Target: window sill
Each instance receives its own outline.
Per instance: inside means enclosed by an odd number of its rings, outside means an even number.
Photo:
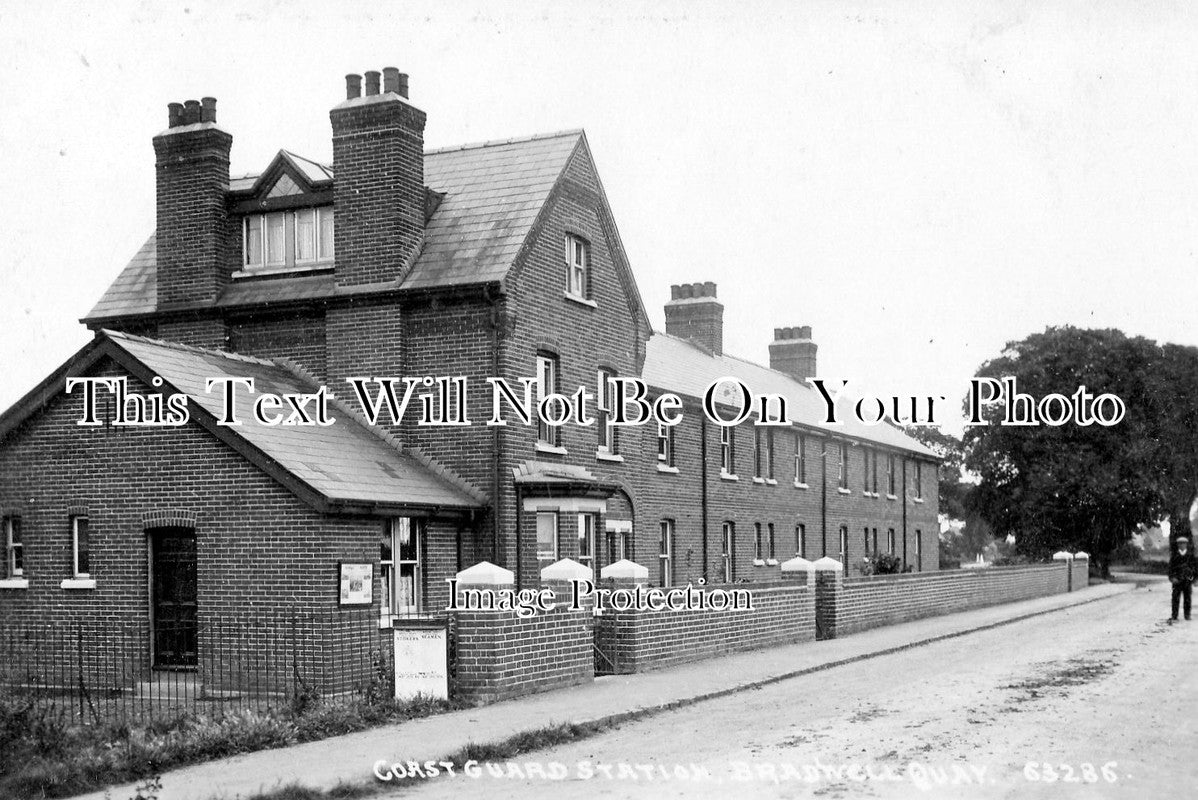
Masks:
[[[292,274],[303,274],[315,272],[331,272],[334,267],[333,262],[326,261],[317,263],[274,266],[255,268],[243,268],[234,272],[231,277],[236,280],[264,277],[277,277]]]
[[[89,578],[72,578],[70,579],[65,579],[61,582],[60,587],[67,590],[94,590],[96,587],[96,580]]]
[[[841,487],[837,488],[838,493],[844,495],[848,495],[852,494],[851,490]]]
[[[765,479],[759,476],[754,476],[751,481],[758,484],[765,484]]]
[[[797,489],[802,489],[804,490],[809,489],[809,485],[804,482],[796,482],[792,485]]]
[[[607,451],[601,450],[597,450],[595,454],[596,460],[613,462],[618,463],[623,463],[625,459],[622,455],[617,454],[613,454]]]
[[[766,565],[766,561],[762,559],[754,559],[753,564],[756,566],[764,566]]]
[[[920,504],[924,503],[924,499],[919,497],[915,498],[913,498],[913,502],[916,503]]]
[[[736,474],[732,473],[720,472],[720,480],[731,481],[740,481]]]
[[[771,478],[767,478],[764,482],[768,485],[774,486],[778,485],[778,481],[775,479]]]
[[[672,466],[665,465],[667,464],[657,463],[657,471],[659,472],[673,474],[678,474],[680,470],[676,467]]]
[[[766,564],[770,566],[777,566],[779,563],[776,558],[771,558],[766,560]]]
[[[566,448],[560,446],[550,445],[546,443],[538,441],[536,444],[536,452],[560,455],[568,455],[568,452]]]
[[[598,305],[595,301],[573,294],[569,292],[565,292],[564,295],[565,299],[580,305],[586,306],[593,309],[597,309]]]
[[[887,494],[887,499],[891,501],[893,501],[897,500],[897,496],[893,494]]]
[[[6,579],[0,579],[0,589],[28,589],[29,583],[28,578],[10,578]]]

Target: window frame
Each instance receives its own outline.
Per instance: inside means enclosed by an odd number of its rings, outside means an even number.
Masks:
[[[764,563],[764,551],[762,535],[762,522],[754,522],[754,559],[755,563]]]
[[[590,268],[590,243],[586,238],[574,233],[566,233],[566,264],[567,268],[566,285],[566,294],[571,297],[582,300],[589,300]],[[582,264],[577,263],[577,256],[581,252]]]
[[[605,367],[599,367],[597,371],[597,393],[596,398],[597,420],[597,452],[613,456],[619,455],[619,440],[618,433],[619,429],[612,421],[613,417],[614,391],[611,381],[615,376],[615,371]]]
[[[85,514],[79,514],[70,516],[72,539],[72,576],[77,579],[88,579],[92,577],[90,567],[90,555],[91,549],[89,516]],[[83,551],[85,563],[81,564],[87,568],[80,569],[81,563],[80,558],[80,523],[83,523],[82,530],[84,544]]]
[[[849,447],[847,443],[842,442],[840,446],[839,470],[838,479],[838,488],[843,490],[848,491],[848,482],[849,478],[848,461]]]
[[[774,524],[771,522],[767,524],[767,542],[768,546],[767,555],[767,563],[773,564],[777,564],[776,545],[776,533]]]
[[[668,588],[674,586],[675,520],[668,518],[660,520],[659,527],[659,587]]]
[[[915,469],[915,492],[914,499],[919,500],[923,499],[922,465],[923,463],[918,460],[914,461]]]
[[[248,275],[279,272],[300,271],[332,267],[335,259],[336,226],[334,205],[330,204],[247,214],[242,217],[242,251],[241,274]],[[312,257],[300,258],[300,216],[311,214],[312,226]],[[282,219],[282,257],[278,260],[270,260],[270,239],[271,221]],[[255,249],[251,244],[251,228],[256,224],[259,234],[259,245]],[[326,242],[325,221],[333,242]],[[256,250],[258,260],[255,264],[250,261],[251,254]]]
[[[847,560],[848,552],[848,525],[841,525],[839,528],[839,544],[840,562],[843,568]]]
[[[598,541],[597,536],[598,514],[594,512],[579,512],[577,516],[579,555],[578,561],[590,568],[593,574],[598,574],[598,561],[596,552]],[[584,543],[589,547],[589,554],[584,555]]]
[[[795,451],[795,472],[794,481],[797,486],[803,486],[807,485],[806,474],[806,447],[805,434],[796,432],[794,435]]]
[[[381,613],[390,617],[412,617],[422,614],[425,600],[424,573],[424,529],[423,520],[411,517],[398,516],[387,519],[384,536],[380,540],[380,577],[382,581]],[[411,566],[411,603],[400,606],[400,590],[405,568]],[[402,555],[400,534],[403,523],[406,523],[415,557],[408,558]],[[391,559],[384,558],[383,549],[384,545],[389,548]]]
[[[887,465],[887,475],[888,497],[892,498],[896,496],[896,458],[894,454],[888,454]]]
[[[657,444],[657,459],[660,465],[671,467],[675,467],[675,451],[674,426],[667,425],[658,421]]]
[[[722,549],[721,553],[723,578],[724,583],[733,583],[735,579],[735,523],[731,521],[724,521],[722,529]]]
[[[538,406],[543,399],[550,394],[558,394],[558,387],[560,383],[560,361],[557,355],[548,351],[538,351],[536,355],[536,365],[537,395],[535,399]],[[537,427],[537,443],[553,448],[561,448],[561,426],[552,426],[538,414]],[[545,391],[545,384],[552,382],[549,392]],[[550,374],[546,376],[546,368]]]
[[[732,426],[721,426],[721,432],[720,444],[721,448],[721,476],[735,476],[735,428]]]
[[[536,556],[539,565],[543,563],[550,564],[555,563],[560,560],[560,513],[555,510],[537,510],[536,515],[536,541],[537,545]],[[542,550],[541,524],[542,518],[552,518],[552,551]]]
[[[17,515],[10,515],[3,518],[5,553],[5,577],[12,579],[26,577],[24,563],[24,544],[21,517]]]
[[[795,556],[806,559],[806,549],[807,545],[805,523],[796,523],[795,529],[796,547]]]

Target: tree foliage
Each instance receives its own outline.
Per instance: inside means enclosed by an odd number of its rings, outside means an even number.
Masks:
[[[978,371],[978,377],[1016,377],[1019,391],[1038,400],[1051,392],[1071,397],[1081,385],[1094,396],[1109,392],[1124,400],[1127,415],[1116,425],[1011,426],[998,424],[1005,411],[1005,400],[983,408],[987,425],[968,427],[965,432],[966,466],[981,480],[969,495],[968,506],[987,520],[1000,538],[1014,533],[1019,553],[1042,558],[1059,549],[1087,550],[1105,573],[1111,551],[1129,537],[1137,524],[1154,522],[1167,505],[1161,452],[1170,448],[1168,426],[1161,417],[1160,401],[1162,350],[1154,342],[1110,329],[1094,330],[1054,327],[1007,345],[999,357],[985,363]],[[1192,405],[1195,395],[1191,390],[1185,400]]]

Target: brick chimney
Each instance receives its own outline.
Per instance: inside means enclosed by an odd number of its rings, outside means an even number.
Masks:
[[[811,340],[812,330],[810,326],[787,328],[776,328],[774,332],[774,341],[769,344],[770,368],[786,374],[801,382],[817,375],[817,345]]]
[[[671,285],[671,299],[665,306],[666,333],[689,341],[714,354],[722,354],[722,327],[723,305],[716,298],[716,284],[712,282]]]
[[[229,186],[229,157],[233,137],[216,125],[216,99],[208,97],[202,100],[168,104],[168,128],[153,139],[156,161],[156,218],[158,302],[160,308],[213,302],[229,280],[231,271],[227,257],[229,236],[225,197]]]
[[[425,113],[408,103],[408,76],[389,66],[380,73],[375,71],[365,72],[365,94],[360,75],[346,75],[346,100],[330,111],[333,134],[334,199],[336,216],[335,279],[338,286],[359,286],[398,281],[409,271],[422,246],[425,222],[425,194],[423,165]]]

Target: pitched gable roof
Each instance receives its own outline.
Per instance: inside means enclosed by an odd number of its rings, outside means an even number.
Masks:
[[[424,165],[426,186],[444,196],[427,222],[423,251],[399,288],[421,290],[501,281],[514,262],[545,203],[583,137],[581,129],[572,131],[426,151]],[[83,321],[92,322],[155,311],[157,303],[156,241],[154,234],[124,269]],[[231,285],[217,303],[223,305],[270,301],[274,292],[287,299],[333,296],[338,291],[327,275],[320,281],[303,277],[270,279],[253,288],[251,301],[244,300],[242,284]],[[314,178],[333,175],[333,168],[281,150],[263,176],[248,176],[231,181],[230,191],[253,192],[259,179],[275,169],[281,160]],[[298,290],[291,285],[298,281],[304,285]]]
[[[675,336],[655,332],[647,344],[642,378],[649,386],[695,398],[701,398],[712,384],[724,377],[738,378],[755,394],[778,394],[788,398],[788,415],[798,425],[906,451],[939,460],[939,456],[921,443],[889,424],[865,425],[844,408],[837,417],[845,424],[835,427],[824,425],[826,406],[816,389],[783,373],[734,356],[713,354]],[[730,404],[740,400],[729,397]]]
[[[256,393],[296,394],[314,392],[317,387],[305,377],[277,362],[185,346],[106,330],[0,418],[0,440],[56,395],[61,395],[67,375],[78,375],[102,358],[109,357],[145,383],[157,376],[164,380],[160,391],[186,393],[192,419],[321,512],[345,510],[356,512],[421,510],[468,511],[481,507],[485,496],[472,486],[366,426],[345,408],[330,409],[336,423],[325,427],[266,426],[255,423],[251,409],[256,395],[239,391],[236,416],[244,422],[239,426],[220,426],[215,423],[222,412],[223,396],[205,391],[205,383],[210,377],[243,377],[253,379]]]

